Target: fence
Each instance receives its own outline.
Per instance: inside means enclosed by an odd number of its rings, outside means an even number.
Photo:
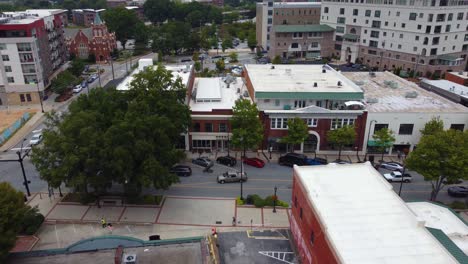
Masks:
[[[25,112],[22,117],[17,120],[9,127],[4,130],[0,135],[0,146],[8,140],[21,126],[29,120],[31,116],[29,112]]]

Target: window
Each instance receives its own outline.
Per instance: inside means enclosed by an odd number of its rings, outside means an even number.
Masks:
[[[354,119],[332,119],[331,126],[331,128],[332,130],[340,128],[347,125],[354,125]]]
[[[24,94],[20,94],[20,100],[21,102],[25,102],[25,98]]]
[[[292,43],[291,46],[291,48],[298,48],[298,43]]]
[[[315,243],[314,242],[314,233],[315,232],[311,231],[310,240],[311,244]]]
[[[377,55],[377,52],[374,50],[368,50],[368,54],[375,55]]]
[[[193,126],[193,131],[196,132],[200,132],[200,123],[194,123]]]
[[[442,27],[443,26],[435,26],[434,31],[434,33],[441,33]]]
[[[402,39],[404,35],[402,34],[400,34],[399,37],[400,38]]]
[[[465,34],[464,39],[464,41],[468,41],[468,34]]]
[[[211,140],[192,140],[192,147],[195,148],[209,148],[207,149],[211,148]]]
[[[227,127],[226,123],[220,123],[219,126],[219,132],[227,132]]]
[[[450,32],[451,28],[451,25],[446,25],[445,32]]]
[[[436,18],[436,21],[439,22],[444,22],[445,20],[445,14],[438,14]]]
[[[303,33],[299,32],[295,32],[294,34],[293,32],[293,38],[297,38],[295,39],[299,38],[303,38]]]
[[[32,50],[31,47],[30,43],[17,43],[17,47],[18,51],[22,52],[23,51],[30,51]]]
[[[399,133],[399,135],[412,135],[414,124],[400,124]]]
[[[463,16],[464,16],[463,12],[461,12],[457,14],[457,20],[463,20]]]
[[[272,10],[268,10],[268,15],[271,16],[273,11]]]
[[[368,17],[372,16],[371,15],[371,10],[366,10],[365,12],[365,16]]]
[[[437,55],[437,48],[433,48],[432,50],[431,48],[430,55]]]
[[[5,66],[5,72],[12,72],[12,70],[11,66]]]
[[[369,41],[369,47],[373,47],[377,48],[378,46],[378,41],[374,41],[373,40]]]
[[[308,126],[309,127],[317,127],[317,121],[318,121],[317,119],[309,118],[305,120],[307,121],[306,122]]]
[[[329,13],[329,8],[327,7],[324,8],[324,13]]]
[[[272,18],[268,18],[268,19],[267,23],[270,24],[272,24]]]
[[[6,48],[6,44],[4,43],[0,43],[0,50],[5,50]]]
[[[409,18],[409,20],[414,20],[415,21],[417,17],[417,13],[410,13]]]
[[[7,77],[8,84],[9,83],[14,83],[14,77]]]
[[[400,15],[400,11],[397,11],[396,14],[397,17],[401,16]]]
[[[401,24],[402,28],[405,28],[407,26],[405,25],[407,24],[403,23]]]
[[[277,99],[275,101],[275,106],[279,106],[280,105],[280,101],[281,100]]]
[[[422,25],[417,25],[417,29],[420,30],[422,29]]]
[[[452,21],[453,19],[453,13],[449,13],[447,19],[448,21]]]
[[[27,94],[26,95],[26,99],[29,103],[30,102],[32,101],[31,96],[29,93]]]
[[[380,17],[381,11],[380,10],[376,10],[374,14],[374,17]]]
[[[434,37],[432,40],[432,45],[438,45],[439,43],[440,38],[438,37]]]
[[[340,15],[344,15],[345,13],[345,9],[344,8],[340,8]]]
[[[306,101],[304,100],[295,100],[294,105],[295,108],[302,108],[306,106]]]
[[[419,41],[419,36],[415,36],[415,40],[418,41]]]
[[[434,15],[433,14],[429,14],[428,18],[428,22],[432,22],[433,21],[433,17]]]
[[[464,131],[464,124],[451,124],[450,129],[462,131]]]
[[[345,17],[338,17],[337,19],[337,23],[340,24],[345,24],[345,19],[346,21]]]
[[[300,209],[300,219],[302,219],[303,214],[303,210],[301,207]]]
[[[356,9],[353,9],[353,16],[358,16],[359,12],[358,11],[360,10]]]
[[[381,26],[381,21],[372,21],[372,28],[380,28]]]
[[[379,33],[381,32],[377,31],[371,31],[370,36],[370,37],[375,38],[379,38]]]
[[[271,118],[271,123],[270,125],[271,129],[286,129],[288,128],[287,123],[288,119],[286,118]]]
[[[336,28],[336,32],[339,33],[344,33],[345,28],[341,26],[337,26]]]
[[[5,61],[9,61],[9,56],[7,55],[2,55],[2,60]]]
[[[205,123],[205,132],[213,132],[213,124],[211,123]]]
[[[413,47],[413,51],[416,52],[417,51],[417,47]]]
[[[388,124],[375,124],[374,127],[374,133],[381,130],[385,128],[388,128]]]

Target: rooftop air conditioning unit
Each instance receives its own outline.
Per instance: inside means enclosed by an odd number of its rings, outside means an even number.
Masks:
[[[412,92],[408,92],[405,94],[405,98],[416,98],[418,95],[418,93],[414,91]]]
[[[326,69],[322,69],[322,73],[326,73]]]
[[[137,263],[136,260],[137,257],[136,254],[130,253],[128,253],[123,255],[123,259],[122,263],[125,264],[135,264]]]

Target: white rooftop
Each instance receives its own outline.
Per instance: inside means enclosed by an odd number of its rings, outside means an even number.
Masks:
[[[252,83],[255,92],[322,92],[341,93],[348,92],[361,93],[362,91],[358,86],[349,80],[340,73],[336,71],[327,65],[309,65],[289,64],[281,65],[259,64],[246,64],[244,67]],[[326,69],[326,73],[322,73],[322,69]],[[341,86],[338,86],[338,82],[341,82]],[[314,83],[317,83],[317,87],[314,87]]]
[[[468,79],[468,72],[466,71],[462,72],[450,72],[446,74],[451,74],[459,77],[464,79]]]
[[[414,214],[399,196],[393,191],[392,187],[370,163],[366,162],[358,164],[331,164],[319,166],[294,166],[294,171],[309,197],[310,202],[322,225],[326,236],[335,250],[340,263],[347,264],[442,264],[459,263],[418,220]]]
[[[225,78],[195,78],[193,90],[195,97],[192,97],[189,104],[192,112],[210,112],[217,109],[222,110],[231,110],[234,106],[236,100],[248,90],[240,77],[234,77],[229,84],[229,88]]]
[[[371,77],[368,72],[343,72],[343,75],[358,84],[364,91],[364,97],[367,104],[366,108],[370,113],[375,112],[424,112],[428,113],[451,112],[457,112],[468,113],[468,109],[460,104],[455,103],[436,94],[425,90],[414,83],[399,77],[390,72],[375,72],[375,77]],[[411,98],[411,95],[416,95],[416,98]]]
[[[67,12],[67,10],[63,9],[29,9],[25,11],[25,12],[29,14],[35,14],[39,16],[39,17],[43,17],[50,16],[50,15],[62,13]]]
[[[465,254],[468,254],[468,226],[453,213],[453,212],[446,208],[429,202],[412,202],[407,204],[410,208],[415,214],[426,222],[425,225],[427,227],[439,229],[445,233]]]
[[[458,84],[447,80],[435,80],[423,79],[422,81],[440,89],[442,89],[452,93],[468,99],[468,87],[463,85]]]
[[[321,2],[275,2],[274,4],[274,8],[290,8],[307,7],[316,7],[320,8],[321,6]]]
[[[153,59],[140,59],[138,62],[138,67],[128,76],[115,88],[118,90],[129,90],[130,85],[134,78],[133,76],[143,70],[147,67],[158,67],[157,65],[153,65]],[[171,71],[173,76],[172,79],[175,80],[180,77],[182,82],[187,87],[191,70],[192,65],[163,65],[167,70]]]

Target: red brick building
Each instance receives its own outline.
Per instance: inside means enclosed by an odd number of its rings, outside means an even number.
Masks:
[[[96,62],[101,63],[106,62],[110,57],[113,50],[117,48],[115,34],[108,32],[107,26],[102,22],[98,13],[95,16],[94,22],[91,28],[83,29],[67,29],[67,44],[70,55],[74,55],[79,58],[86,59],[91,55],[95,55]]]
[[[464,71],[466,72],[446,72],[445,77],[446,80],[456,83],[461,85],[468,86],[468,72]]]

